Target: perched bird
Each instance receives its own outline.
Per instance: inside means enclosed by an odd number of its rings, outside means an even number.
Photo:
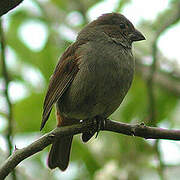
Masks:
[[[77,123],[81,120],[88,120],[108,118],[119,106],[130,88],[132,82],[134,71],[134,60],[131,49],[132,45],[132,42],[144,40],[145,38],[139,31],[135,29],[132,23],[124,16],[118,13],[108,13],[101,15],[98,19],[91,22],[80,31],[75,42],[67,48],[61,57],[50,80],[49,86],[45,97],[41,129],[43,128],[50,114],[54,104],[56,104],[58,126],[68,126]],[[62,137],[56,140],[52,145],[48,159],[48,166],[52,169],[58,167],[63,171],[67,168],[69,160],[70,152],[73,136]],[[92,137],[92,133],[88,132],[81,135],[84,142],[88,141]]]

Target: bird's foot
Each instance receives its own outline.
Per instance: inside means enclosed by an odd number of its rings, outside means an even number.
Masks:
[[[83,142],[86,142],[90,140],[93,135],[94,137],[95,132],[96,134],[95,138],[97,138],[98,134],[99,134],[100,130],[103,130],[105,126],[105,121],[106,119],[99,116],[96,116],[93,120],[93,122],[97,127],[94,129],[90,131],[86,132],[82,134],[82,138]]]
[[[95,138],[97,138],[98,134],[99,134],[100,130],[103,130],[105,126],[105,120],[107,119],[99,116],[97,116],[95,120],[97,125],[96,134]]]

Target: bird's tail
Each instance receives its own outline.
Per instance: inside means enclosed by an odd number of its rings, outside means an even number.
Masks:
[[[70,154],[72,141],[73,137],[72,135],[70,136],[68,136],[62,137],[56,140],[52,145],[48,158],[48,164],[49,168],[53,169],[57,167],[58,167],[63,171],[67,168],[69,161]]]

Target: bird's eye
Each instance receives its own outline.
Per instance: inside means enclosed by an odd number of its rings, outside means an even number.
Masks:
[[[120,23],[119,25],[121,29],[125,29],[126,27],[124,23]]]

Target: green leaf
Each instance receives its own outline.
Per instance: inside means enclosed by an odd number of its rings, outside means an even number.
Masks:
[[[14,106],[14,117],[16,124],[15,132],[34,132],[39,131],[42,117],[42,110],[43,104],[44,94],[33,94],[21,101],[17,102]],[[44,129],[46,130],[44,131],[49,131],[53,129],[55,126],[55,117],[53,112],[52,112],[50,117]]]

